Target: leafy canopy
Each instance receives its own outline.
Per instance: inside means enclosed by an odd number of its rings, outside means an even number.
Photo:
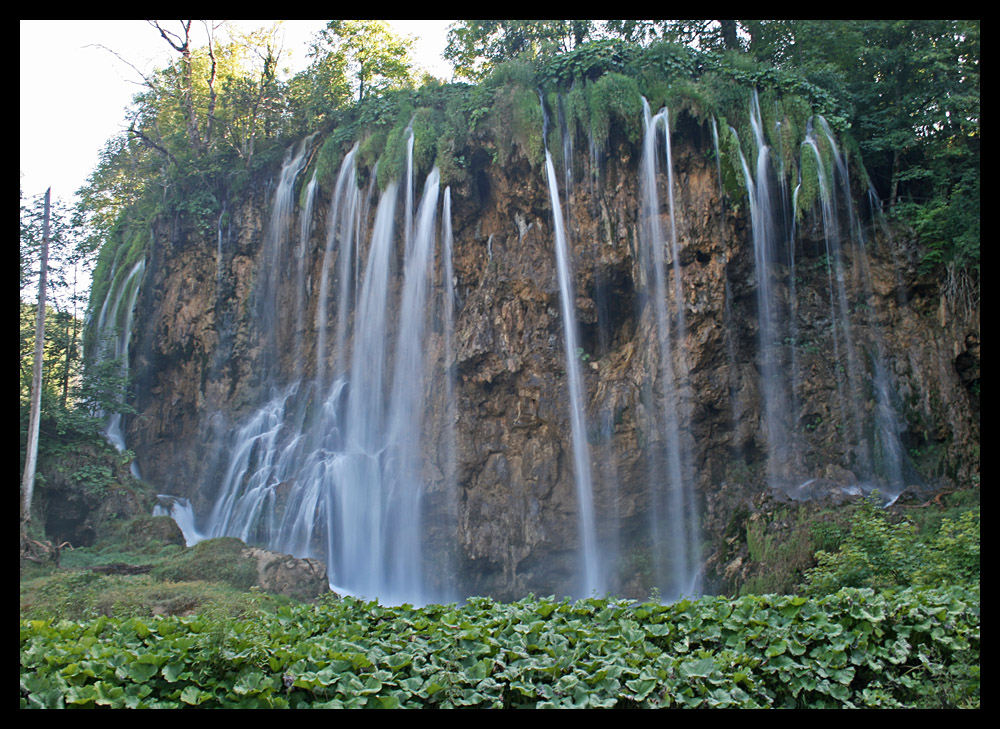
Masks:
[[[325,81],[332,82],[337,92],[342,93],[348,84],[358,103],[368,97],[392,89],[412,87],[413,81],[413,65],[409,56],[414,42],[412,38],[402,38],[395,34],[384,20],[332,20],[319,34],[310,52],[317,70]]]

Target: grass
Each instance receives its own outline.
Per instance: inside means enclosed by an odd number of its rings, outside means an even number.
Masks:
[[[292,598],[267,594],[254,587],[256,580],[255,562],[240,555],[245,546],[240,540],[229,538],[207,540],[189,549],[172,538],[169,518],[144,516],[121,523],[96,546],[64,551],[59,568],[52,564],[22,563],[20,578],[19,601],[20,618],[28,620],[88,620],[103,616],[120,618],[199,614],[221,617],[245,617],[260,611],[272,612],[282,606],[296,603]],[[140,574],[103,574],[93,568],[121,565],[144,568]]]

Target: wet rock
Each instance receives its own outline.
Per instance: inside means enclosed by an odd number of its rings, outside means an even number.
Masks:
[[[315,559],[299,558],[259,548],[249,548],[242,553],[244,557],[255,560],[257,569],[257,585],[262,589],[271,593],[289,596],[299,600],[310,600],[330,592],[326,566],[320,561]]]

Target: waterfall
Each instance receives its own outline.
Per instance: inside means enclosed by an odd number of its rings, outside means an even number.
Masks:
[[[579,513],[581,551],[583,568],[582,595],[589,596],[604,589],[598,563],[596,527],[594,518],[593,491],[589,450],[586,439],[586,427],[577,343],[575,305],[569,256],[555,170],[550,155],[546,149],[546,169],[548,186],[553,213],[558,277],[562,310],[566,364],[568,383],[575,482]]]
[[[455,275],[453,265],[453,237],[451,203],[451,187],[446,187],[443,197],[442,222],[442,265],[444,358],[443,362],[445,389],[445,420],[443,470],[445,477],[445,516],[449,521],[444,531],[451,543],[448,549],[448,574],[454,574],[455,559],[451,551],[458,540],[455,531],[459,496],[457,477],[456,429],[458,413],[458,406],[455,393],[457,373],[453,340],[455,325]],[[454,599],[454,584],[446,589],[445,599]]]
[[[285,321],[287,314],[283,309],[279,297],[286,256],[285,249],[290,237],[295,208],[294,193],[295,180],[305,165],[313,135],[301,141],[296,147],[288,150],[274,195],[270,219],[264,241],[263,262],[258,272],[259,278],[255,288],[256,304],[256,322],[261,338],[267,343],[263,350],[263,360],[259,366],[265,383],[270,376],[281,350],[279,343],[279,333],[295,327],[295,320],[300,320],[299,308],[292,312],[295,318],[292,322]]]
[[[318,392],[327,393],[328,384],[326,374],[328,356],[327,343],[327,326],[331,284],[330,280],[334,265],[335,255],[338,262],[338,282],[337,324],[334,351],[337,359],[333,377],[341,376],[343,368],[343,359],[354,279],[353,263],[355,243],[360,234],[360,191],[355,183],[356,168],[354,161],[358,146],[357,142],[343,159],[331,200],[326,241],[321,269],[316,318],[317,343],[316,350],[316,381]]]
[[[836,392],[828,406],[837,410],[837,434],[843,459],[839,465],[852,471],[861,490],[884,489],[891,499],[903,489],[903,452],[898,435],[903,429],[894,405],[885,359],[885,346],[878,323],[872,320],[867,302],[872,296],[866,252],[860,222],[852,202],[847,162],[823,117],[810,119],[799,153],[815,164],[818,211],[823,255],[815,265],[825,272],[832,384]],[[807,467],[803,446],[822,449],[821,442],[810,442],[809,429],[818,427],[818,421],[806,425],[806,434],[794,434],[790,427],[800,407],[801,367],[799,320],[799,272],[796,251],[802,232],[796,217],[803,182],[800,163],[800,178],[788,203],[783,177],[773,171],[770,148],[763,131],[759,102],[754,94],[750,117],[757,157],[753,169],[740,149],[740,158],[749,202],[754,252],[758,331],[758,357],[769,484],[799,498],[816,478],[801,483]],[[872,341],[867,348],[868,375],[863,374],[861,353],[865,346],[856,324],[867,313],[869,320],[861,325]],[[782,321],[781,287],[787,286],[788,322]],[[782,179],[782,196],[774,195],[775,179]],[[849,292],[848,271],[852,270],[854,295]],[[780,253],[781,241],[787,240],[787,254]],[[782,221],[788,230],[787,238],[781,238]]]
[[[831,318],[834,361],[840,362],[841,346],[847,351],[849,359],[853,362],[853,351],[843,274],[843,262],[840,255],[840,228],[834,194],[828,182],[829,177],[810,124],[803,145],[811,150],[816,162],[826,259],[829,303]],[[851,429],[843,428],[841,435],[843,449],[846,454],[860,438],[859,424],[861,419],[858,410],[859,404],[854,387],[846,387],[842,377],[836,376],[837,398],[841,422],[851,424]],[[849,367],[848,372],[853,373],[855,368]],[[851,385],[855,381],[852,374]],[[850,394],[844,392],[849,388]]]
[[[663,445],[662,463],[666,470],[665,479],[653,468],[650,478],[652,533],[658,585],[664,598],[672,599],[697,593],[700,572],[697,510],[694,501],[694,485],[687,466],[688,455],[682,445],[682,424],[686,411],[677,384],[675,357],[683,361],[683,340],[677,335],[683,323],[683,301],[674,223],[671,218],[671,248],[673,256],[677,326],[672,328],[668,307],[669,295],[664,250],[667,244],[662,233],[657,185],[656,162],[657,128],[667,125],[667,109],[652,115],[644,98],[644,132],[642,158],[640,166],[641,216],[644,265],[651,267],[652,291],[650,296],[657,336],[660,397],[658,432]],[[672,174],[668,174],[668,186],[672,181]]]
[[[610,210],[598,183],[596,147],[588,164],[572,156],[586,153],[585,130],[574,140],[560,99],[561,175],[546,143],[545,180],[552,217],[560,310],[549,309],[551,253],[541,267],[543,296],[524,296],[522,313],[564,330],[555,378],[566,380],[566,403],[544,391],[538,420],[566,454],[550,473],[521,477],[535,485],[573,488],[557,497],[531,495],[529,548],[516,555],[506,533],[483,556],[507,579],[548,580],[579,595],[654,587],[665,600],[700,594],[703,570],[698,493],[723,458],[695,441],[718,423],[695,383],[731,394],[734,455],[765,469],[769,485],[793,493],[797,482],[833,480],[820,470],[835,465],[898,493],[905,465],[890,364],[874,316],[861,313],[872,288],[860,223],[848,198],[847,162],[820,116],[797,149],[818,174],[814,226],[800,225],[795,215],[805,184],[785,184],[754,97],[749,113],[751,133],[734,166],[746,184],[750,226],[745,241],[708,250],[693,243],[733,226],[735,205],[713,217],[687,205],[692,196],[691,151],[678,145],[676,170],[668,107],[654,113],[644,99],[636,217]],[[324,560],[335,590],[392,602],[420,603],[457,594],[447,579],[472,561],[464,498],[479,498],[473,451],[483,445],[457,429],[458,406],[478,407],[477,359],[516,343],[500,319],[479,326],[472,314],[495,312],[493,297],[511,282],[511,240],[522,243],[532,224],[518,208],[510,227],[490,210],[475,227],[462,222],[453,264],[452,194],[436,168],[418,183],[412,125],[405,133],[405,172],[387,183],[362,164],[359,144],[345,153],[335,177],[310,169],[312,136],[289,149],[272,192],[254,270],[242,263],[253,286],[237,314],[236,294],[223,295],[223,225],[217,230],[215,267],[218,353],[247,338],[243,380],[213,363],[208,380],[237,383],[235,396],[212,395],[233,409],[205,412],[199,430],[219,460],[202,465],[200,489],[191,504],[164,504],[196,537],[230,535],[280,551]],[[808,307],[822,310],[818,330],[833,359],[817,410],[844,427],[818,434],[796,432],[802,401],[817,402],[798,370],[821,365],[795,349]],[[132,314],[143,262],[126,273],[124,264],[101,308],[99,329]],[[519,412],[544,372],[525,388],[513,357],[506,374],[485,382]],[[527,463],[533,433],[520,430],[488,444]],[[546,523],[567,501],[577,527],[545,534]],[[621,156],[606,168],[618,196],[632,190]],[[550,569],[530,563],[545,540],[562,553]],[[709,359],[729,361],[728,383],[705,372]],[[571,246],[598,252],[593,261],[573,261]],[[713,119],[711,130],[723,198],[718,130]],[[536,282],[515,266],[516,292]],[[476,180],[486,208],[490,181],[484,171]],[[568,415],[569,433],[555,434],[551,424]],[[586,390],[591,367],[600,373],[599,388]],[[550,117],[543,100],[543,140],[548,141]],[[121,437],[120,417],[108,437]],[[745,259],[747,280],[735,278]],[[745,401],[756,391],[760,409]],[[501,583],[489,575],[485,590]],[[749,410],[760,417],[739,422]]]
[[[313,207],[318,186],[317,176],[315,172],[307,186],[305,194],[306,198],[300,218],[300,226],[299,245],[295,252],[296,264],[295,291],[296,295],[293,358],[296,379],[302,378],[305,355],[303,349],[306,306],[311,278],[306,278],[306,270],[308,255],[308,246],[312,228]]]
[[[183,497],[175,497],[170,495],[158,494],[158,502],[153,509],[152,516],[168,516],[172,518],[181,530],[186,546],[191,547],[206,538],[196,528],[193,508],[189,500]]]
[[[780,306],[775,290],[776,266],[779,261],[779,215],[774,203],[775,176],[770,161],[770,148],[764,134],[758,97],[755,91],[752,101],[750,118],[757,153],[754,176],[741,151],[741,157],[750,203],[757,295],[758,319],[758,350],[761,390],[763,394],[764,428],[769,455],[768,462],[769,480],[774,484],[787,481],[793,467],[788,422],[790,416],[788,395],[782,360]]]
[[[878,479],[885,496],[895,498],[903,488],[904,451],[898,435],[903,429],[894,404],[886,363],[884,337],[868,303],[873,298],[867,253],[859,219],[854,210],[846,159],[838,147],[826,120],[821,116],[816,116],[817,121],[829,146],[833,163],[831,170],[826,172],[811,126],[805,143],[810,146],[816,157],[820,188],[825,237],[833,240],[837,270],[837,295],[847,358],[851,412],[852,433],[858,445],[859,469],[863,478]],[[862,290],[859,310],[868,321],[864,321],[872,340],[869,353],[871,383],[869,396],[861,382],[862,378],[857,350],[861,342],[854,334],[845,285],[842,239],[851,245],[855,285]],[[871,422],[872,440],[866,437],[861,402],[874,401]],[[837,188],[847,222],[847,236],[838,221]],[[832,181],[829,186],[824,184],[826,177]]]
[[[121,396],[124,397],[129,369],[129,352],[135,308],[145,267],[145,259],[140,259],[133,266],[120,284],[110,288],[102,305],[96,327],[98,352],[97,359],[101,361],[113,360],[117,362],[118,373],[123,384]],[[122,425],[122,413],[108,414],[104,432],[106,436],[119,452],[124,452],[126,446]],[[133,463],[133,476],[135,467]]]
[[[298,246],[294,259],[295,310],[291,379],[284,386],[271,379],[266,401],[227,434],[229,459],[221,473],[221,485],[202,531],[211,536],[228,535],[298,556],[318,557],[326,562],[332,585],[341,592],[379,598],[384,602],[425,602],[422,548],[422,418],[427,399],[424,384],[429,293],[433,278],[440,176],[436,169],[428,175],[414,220],[404,220],[402,294],[394,295],[398,185],[389,182],[378,203],[363,269],[360,265],[365,206],[355,179],[356,146],[344,157],[331,198],[315,311],[315,374],[304,373],[305,350],[301,338],[310,292],[307,275],[315,176],[306,190]],[[279,321],[281,254],[290,229],[290,207],[295,179],[305,166],[305,143],[287,156],[275,195],[263,256],[257,302],[259,316]],[[278,345],[278,334],[261,333],[265,348]],[[333,352],[329,351],[331,306],[336,316]],[[278,352],[264,351],[265,362],[271,362]]]
[[[413,243],[412,239],[413,233],[413,200],[414,196],[413,183],[414,172],[413,167],[413,153],[415,138],[412,126],[412,118],[406,130],[407,136],[406,171],[405,176],[405,210],[404,223],[405,227],[404,240],[405,259],[409,259]]]

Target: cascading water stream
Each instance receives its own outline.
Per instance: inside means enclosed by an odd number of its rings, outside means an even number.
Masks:
[[[602,496],[602,505],[600,509],[595,506],[595,529],[599,536],[599,570],[604,591],[619,589],[615,567],[621,559],[621,538],[620,479],[616,458],[599,458],[596,462],[596,471],[592,472],[592,481],[599,483]],[[602,357],[612,349],[611,313],[612,303],[611,284],[605,267],[597,255],[592,262],[592,295],[596,317],[596,342],[591,340],[596,351],[586,352],[582,343],[576,350],[578,358],[584,362],[591,357]],[[569,232],[573,225],[574,173],[574,135],[568,123],[565,97],[561,93],[558,98],[558,118],[562,142],[563,178],[565,198],[565,225],[567,250],[572,248]],[[606,443],[612,439],[614,431],[614,412],[605,409],[595,415],[588,428],[599,433],[599,442]],[[593,195],[593,180],[592,175],[587,187]]]
[[[686,338],[686,319],[679,251],[677,239],[676,213],[674,203],[674,184],[671,143],[669,109],[664,107],[662,124],[664,132],[667,181],[668,211],[670,227],[671,260],[673,273],[674,289],[673,296],[676,308],[676,341],[683,342]],[[684,358],[684,348],[680,346],[678,359],[682,369],[686,369]]]
[[[854,487],[868,490],[877,473],[895,494],[902,488],[902,451],[897,434],[903,429],[892,405],[879,329],[874,321],[869,328],[874,342],[871,359],[871,395],[867,394],[858,354],[861,345],[853,323],[846,276],[845,244],[849,244],[856,290],[867,282],[867,259],[859,220],[852,209],[847,163],[822,117],[815,117],[824,134],[818,138],[811,119],[800,152],[814,160],[824,255],[819,264],[825,268],[833,369],[840,426],[837,430],[846,467],[853,469],[861,480]],[[760,377],[768,455],[768,475],[772,486],[790,490],[793,495],[813,479],[796,488],[793,479],[803,468],[792,445],[789,424],[798,408],[797,392],[799,385],[798,279],[795,252],[799,232],[795,215],[802,181],[795,188],[790,205],[782,194],[780,210],[775,209],[769,147],[763,131],[756,94],[751,107],[751,122],[757,154],[755,175],[741,150],[740,157],[749,198],[757,285]],[[785,331],[779,316],[780,277],[788,276],[789,322]],[[779,217],[789,229],[787,258],[779,260]],[[789,360],[790,378],[783,376],[781,339],[792,344]],[[872,420],[873,438],[866,436],[865,401],[874,401]],[[865,289],[865,300],[871,296],[870,283]]]
[[[892,401],[892,390],[887,373],[884,338],[877,321],[867,321],[872,340],[872,351],[868,354],[871,365],[871,396],[875,403],[873,417],[874,453],[862,431],[863,417],[857,405],[868,398],[862,391],[856,340],[852,332],[842,271],[838,277],[838,297],[845,322],[844,330],[847,341],[848,373],[855,410],[852,414],[861,448],[860,456],[863,473],[870,477],[880,477],[883,483],[882,488],[888,498],[894,498],[904,489],[903,472],[904,452],[898,436],[903,429]],[[874,318],[871,309],[867,304],[873,297],[867,252],[860,222],[854,211],[847,161],[841,152],[825,119],[817,115],[817,120],[830,149],[834,164],[831,173],[834,191],[838,186],[847,218],[848,240],[852,245],[855,284],[862,290],[863,305],[858,307],[870,319]],[[807,140],[816,152],[818,171],[822,177],[823,170],[815,140],[807,135]],[[824,213],[824,218],[837,215],[836,205],[831,201],[829,214]],[[843,265],[838,244],[838,261]],[[832,201],[834,197],[831,189],[828,193]],[[824,197],[823,205],[825,211],[827,203]]]
[[[791,382],[790,389],[790,398],[792,413],[800,412],[800,403],[798,396],[801,387],[798,356],[800,335],[799,334],[799,307],[797,286],[796,259],[797,223],[796,214],[801,186],[801,171],[800,178],[793,191],[792,196],[790,219],[790,233],[788,237],[789,297],[789,335],[787,341],[791,344],[790,361]]]
[[[664,250],[667,244],[662,233],[656,171],[657,128],[667,122],[666,108],[652,116],[647,102],[643,98],[644,118],[643,154],[640,167],[641,215],[645,265],[650,266],[653,290],[650,299],[656,322],[661,400],[659,429],[664,446],[663,462],[666,469],[666,480],[651,473],[651,501],[652,530],[658,576],[657,581],[664,598],[673,599],[697,593],[699,589],[698,529],[692,480],[684,478],[687,471],[681,441],[681,418],[684,414],[675,371],[675,344],[668,307],[669,298]],[[680,310],[684,304],[677,271],[675,281],[675,299]],[[679,268],[676,244],[672,243],[675,269]],[[684,321],[679,311],[677,320]]]
[[[407,137],[407,146],[405,180],[404,248],[405,252],[404,260],[408,260],[411,253],[413,242],[413,222],[414,184],[413,153],[415,138],[412,126],[412,118],[406,130]]]
[[[422,449],[420,420],[426,404],[423,372],[429,291],[432,281],[440,173],[435,170],[428,176],[415,221],[404,224],[411,233],[402,273],[403,289],[398,301],[394,293],[395,219],[398,185],[389,182],[378,204],[363,270],[359,253],[365,206],[355,180],[355,146],[343,160],[332,197],[318,289],[315,324],[317,343],[315,375],[305,380],[300,364],[294,364],[292,382],[272,390],[269,399],[228,436],[229,460],[221,474],[221,485],[205,531],[210,536],[230,535],[298,556],[314,556],[326,560],[331,581],[341,592],[377,597],[384,602],[425,602],[421,542]],[[262,265],[273,265],[289,231],[287,206],[296,177],[304,165],[302,145],[286,161],[276,193]],[[262,275],[257,301],[260,312],[277,306],[282,297],[276,275]],[[302,219],[295,273],[308,271],[310,224]],[[296,277],[296,324],[304,316],[309,289]],[[329,310],[337,299],[333,362],[331,367]],[[304,214],[310,214],[314,191],[306,188]],[[294,333],[295,357],[301,357],[297,327]]]
[[[318,187],[317,175],[315,171],[306,189],[306,200],[300,218],[300,227],[299,244],[295,252],[296,264],[296,296],[294,334],[294,379],[301,379],[305,357],[303,349],[304,337],[306,305],[311,279],[307,279],[306,272],[308,253],[308,246],[312,229],[313,208]]]
[[[570,404],[571,432],[574,461],[574,474],[579,513],[581,549],[583,568],[582,593],[586,597],[604,590],[598,562],[597,539],[594,515],[593,494],[589,449],[587,444],[582,382],[577,354],[577,339],[572,276],[555,170],[550,154],[546,151],[546,171],[550,197],[553,212],[557,265],[564,330],[564,342]]]
[[[331,284],[330,280],[336,256],[338,272],[337,326],[334,350],[337,358],[332,377],[339,377],[343,371],[344,352],[355,277],[353,266],[355,242],[360,234],[360,191],[354,181],[356,173],[354,161],[358,146],[357,142],[343,159],[331,200],[326,242],[321,269],[316,318],[317,343],[316,350],[316,378],[317,392],[327,396],[329,385],[326,374],[328,356],[327,341],[327,327]]]
[[[840,246],[840,229],[834,197],[830,188],[822,155],[809,124],[803,146],[809,148],[814,156],[816,165],[826,253],[826,263],[834,361],[840,362],[841,334],[846,348],[850,348],[850,343],[841,259],[839,254]],[[853,424],[851,428],[843,428],[841,434],[844,453],[848,452],[859,437],[859,417],[857,413],[858,403],[855,397],[848,397],[843,377],[837,376],[836,381],[838,406],[840,411],[840,422]],[[854,417],[848,416],[849,409]],[[839,292],[840,296],[836,297],[835,292]],[[837,282],[835,286],[835,269]]]
[[[128,380],[129,353],[135,305],[139,295],[140,285],[145,269],[145,259],[141,259],[132,268],[119,287],[109,290],[97,322],[98,347],[108,347],[98,355],[102,360],[114,360],[118,362],[119,374],[123,383]],[[126,447],[122,425],[122,413],[113,413],[108,416],[104,431],[106,436],[119,452],[123,452]],[[135,476],[135,464],[132,470]]]
[[[758,348],[764,406],[764,421],[769,453],[768,463],[769,477],[772,484],[787,482],[794,465],[788,429],[789,401],[781,359],[781,326],[778,314],[779,304],[774,288],[775,267],[779,260],[778,247],[778,215],[775,209],[773,189],[774,179],[770,161],[770,148],[764,134],[758,97],[755,91],[752,101],[750,118],[757,152],[755,178],[741,153],[751,210],[758,312]]]
[[[442,222],[442,260],[444,356],[443,363],[445,386],[445,405],[444,410],[446,421],[444,437],[444,448],[443,469],[445,477],[445,507],[444,512],[449,523],[446,527],[446,533],[453,544],[458,541],[453,525],[458,523],[457,515],[459,494],[457,479],[456,429],[458,414],[456,391],[457,368],[453,340],[455,325],[455,274],[453,264],[453,242],[451,187],[446,187],[443,197]],[[454,599],[453,586],[449,586],[444,599]],[[455,560],[451,556],[448,573],[454,574]]]
[[[255,288],[256,302],[256,323],[262,340],[266,342],[263,361],[258,366],[263,382],[267,382],[281,350],[278,341],[278,333],[294,325],[283,320],[279,297],[286,246],[290,237],[295,212],[294,189],[295,180],[306,163],[311,142],[315,135],[311,135],[298,144],[294,151],[290,149],[286,157],[274,195],[270,219],[264,243],[263,263],[258,272],[260,278]],[[297,310],[294,314],[298,319],[299,314]]]

